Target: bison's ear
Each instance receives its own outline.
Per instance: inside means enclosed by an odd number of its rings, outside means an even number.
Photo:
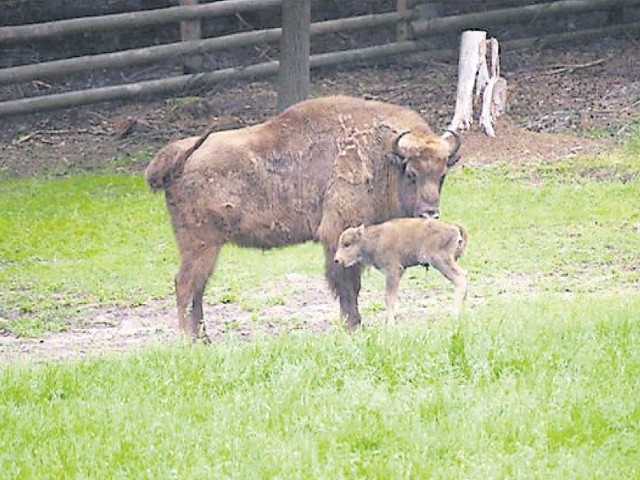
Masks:
[[[357,233],[361,235],[364,234],[365,228],[364,224],[360,224],[357,228]]]

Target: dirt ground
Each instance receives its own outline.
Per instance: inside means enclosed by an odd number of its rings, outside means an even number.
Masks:
[[[470,165],[499,161],[525,161],[529,159],[561,160],[579,154],[597,154],[614,146],[640,120],[640,43],[636,38],[602,39],[589,45],[569,44],[543,50],[502,51],[502,72],[509,85],[509,111],[498,123],[493,140],[476,129],[463,134],[462,160]],[[170,140],[195,134],[213,122],[220,129],[235,128],[260,121],[275,113],[276,96],[272,84],[266,81],[219,85],[209,90],[140,103],[97,105],[61,112],[0,119],[0,178],[38,174],[63,175],[89,171],[142,171],[156,150]],[[100,307],[87,310],[85,325],[38,339],[25,339],[0,335],[0,360],[21,358],[40,359],[65,359],[176,341],[177,333],[172,298],[132,308]],[[423,114],[438,131],[444,129],[452,117],[455,101],[456,63],[433,63],[416,54],[381,65],[317,71],[312,74],[312,96],[342,93],[381,99],[410,106]],[[276,334],[284,329],[301,328],[323,331],[337,324],[337,305],[320,278],[312,280],[292,273],[283,280],[297,288],[283,305],[267,306],[259,312],[262,320],[232,304],[207,305],[205,312],[211,337],[218,338],[228,334],[247,338],[259,331]],[[443,303],[427,295],[419,298],[405,298],[404,302],[434,302],[431,307],[443,309]],[[364,292],[362,303],[378,297],[380,292]],[[482,300],[471,297],[471,304]],[[519,282],[526,287],[530,280]]]

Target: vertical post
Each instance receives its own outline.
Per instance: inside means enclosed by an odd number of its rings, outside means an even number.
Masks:
[[[180,23],[181,31],[181,40],[186,41],[197,40],[201,39],[201,22],[199,18],[195,20],[185,20]],[[203,58],[201,54],[192,54],[184,58],[183,65],[183,73],[196,73],[202,71],[203,65]],[[186,6],[197,5],[200,0],[180,0],[180,6]]]
[[[399,41],[409,40],[409,31],[408,26],[406,22],[398,22],[397,29],[396,33],[398,42]],[[398,12],[406,11],[408,7],[408,0],[396,0],[396,8]]]
[[[310,66],[309,62],[310,52],[310,20],[311,0],[282,0],[282,32],[279,73],[278,110],[283,110],[289,106],[308,97],[310,88]]]
[[[607,17],[607,25],[614,25],[623,24],[625,21],[625,13],[624,6],[620,6],[618,7],[614,7],[609,10]]]

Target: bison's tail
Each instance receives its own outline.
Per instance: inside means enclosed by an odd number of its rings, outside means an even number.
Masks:
[[[154,191],[167,188],[174,177],[174,173],[178,165],[182,153],[175,144],[172,143],[162,148],[147,167],[145,171],[145,179],[150,188]]]
[[[456,259],[460,258],[465,252],[468,241],[468,235],[466,230],[462,225],[456,224],[459,230],[459,235],[458,244],[455,251],[454,255]]]
[[[199,137],[193,145],[186,150],[180,149],[175,142],[163,147],[148,166],[145,171],[145,176],[147,183],[152,190],[166,189],[173,181],[181,175],[185,163],[195,150],[199,148],[202,144],[213,131],[213,127],[209,127],[206,132]]]

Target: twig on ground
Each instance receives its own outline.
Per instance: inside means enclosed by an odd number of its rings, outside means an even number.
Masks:
[[[42,130],[36,130],[24,135],[17,139],[12,142],[13,145],[19,145],[33,139],[37,137],[44,143],[54,144],[54,142],[43,137],[46,136],[54,136],[76,134],[87,134],[106,133],[103,131],[95,130],[91,131],[88,129],[81,128],[83,129]]]
[[[36,132],[32,132],[21,137],[13,142],[11,142],[15,145],[18,145],[23,143],[29,140],[34,136]]]
[[[603,63],[606,61],[605,57],[594,61],[581,64],[565,65],[556,65],[552,66],[552,69],[541,73],[543,75],[549,75],[561,73],[567,71],[572,72],[578,69],[586,68],[598,65]]]

